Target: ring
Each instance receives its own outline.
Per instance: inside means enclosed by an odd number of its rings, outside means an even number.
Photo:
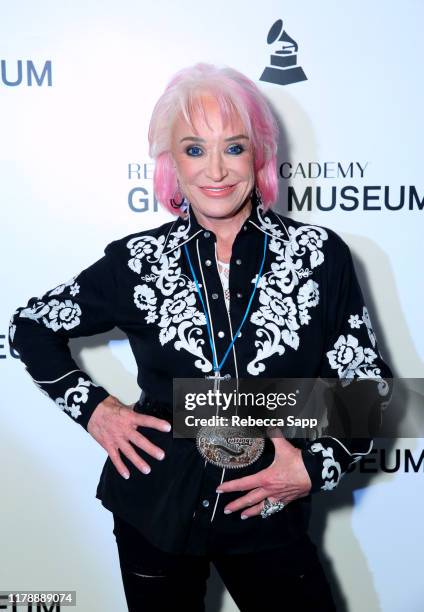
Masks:
[[[275,502],[271,502],[268,498],[264,498],[264,506],[262,510],[261,511],[261,516],[262,518],[266,518],[273,514],[273,513],[277,512],[281,510],[285,507],[285,503],[281,501]]]

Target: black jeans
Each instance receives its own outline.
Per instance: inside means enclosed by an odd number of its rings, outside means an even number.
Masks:
[[[318,558],[315,545],[308,539],[288,555],[286,548],[278,548],[246,554],[179,555],[162,551],[150,544],[140,532],[114,514],[114,532],[117,544],[124,590],[129,612],[166,612],[183,610],[187,612],[203,612],[206,583],[210,573],[209,562],[213,563],[222,580],[241,612],[262,612],[266,610],[290,612],[336,612],[329,585]]]

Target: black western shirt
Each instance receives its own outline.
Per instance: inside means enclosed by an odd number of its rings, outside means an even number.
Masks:
[[[265,262],[249,315],[220,373],[235,378],[257,377],[274,378],[390,378],[392,373],[380,354],[347,244],[333,231],[324,227],[302,223],[268,210],[254,200],[251,213],[234,240],[229,271],[229,312],[225,303],[223,288],[217,269],[216,236],[201,226],[191,210],[186,217],[108,243],[104,256],[72,278],[17,308],[10,321],[9,340],[36,385],[71,419],[85,428],[96,406],[111,393],[94,382],[72,358],[68,346],[69,338],[94,335],[117,327],[127,335],[138,366],[138,383],[147,400],[136,404],[135,409],[167,418],[172,405],[173,378],[195,378],[214,373],[205,316],[183,247],[187,246],[209,316],[219,362],[244,315],[262,258],[265,234],[268,238]],[[203,460],[193,439],[183,439],[149,428],[137,429],[166,452],[165,460],[157,461],[137,447],[133,447],[152,467],[150,475],[144,475],[122,454],[131,476],[127,481],[119,475],[108,456],[95,494],[103,504],[142,532],[155,546],[168,551],[200,554],[213,544],[218,550],[237,553],[300,543],[307,529],[311,495],[298,499],[264,520],[259,516],[241,520],[239,511],[225,516],[222,509],[243,492],[216,494],[215,489],[223,481],[255,473],[273,463],[273,443],[267,438],[264,453],[250,466],[225,471]],[[312,493],[335,488],[350,466],[372,450],[372,439],[339,439],[330,436],[297,442],[312,483]]]

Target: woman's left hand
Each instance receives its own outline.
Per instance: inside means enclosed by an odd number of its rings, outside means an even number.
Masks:
[[[242,513],[242,518],[246,518],[259,515],[264,506],[263,500],[268,497],[272,502],[281,501],[286,504],[298,498],[309,495],[312,484],[301,455],[301,449],[297,448],[282,436],[282,432],[274,430],[271,438],[275,448],[275,457],[271,465],[265,469],[252,475],[222,483],[215,490],[219,493],[238,491],[250,491],[246,494],[226,505],[223,512],[228,513],[247,508]]]

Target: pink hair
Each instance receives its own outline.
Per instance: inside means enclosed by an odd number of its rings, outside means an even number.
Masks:
[[[201,101],[201,95],[207,92],[212,94],[217,100],[224,127],[238,114],[253,145],[254,160],[255,183],[261,193],[262,201],[265,209],[273,205],[278,198],[278,184],[276,168],[276,159],[278,135],[278,126],[266,99],[254,82],[236,70],[229,67],[220,68],[211,64],[198,63],[193,66],[182,69],[173,76],[153,109],[148,132],[149,146],[149,155],[156,161],[153,179],[155,195],[161,204],[173,214],[183,214],[180,210],[173,208],[169,200],[174,197],[177,201],[182,197],[175,197],[178,188],[177,179],[170,150],[171,136],[171,129],[174,120],[180,112],[194,131],[193,118],[195,111],[200,112],[203,120],[207,123],[207,117]]]

